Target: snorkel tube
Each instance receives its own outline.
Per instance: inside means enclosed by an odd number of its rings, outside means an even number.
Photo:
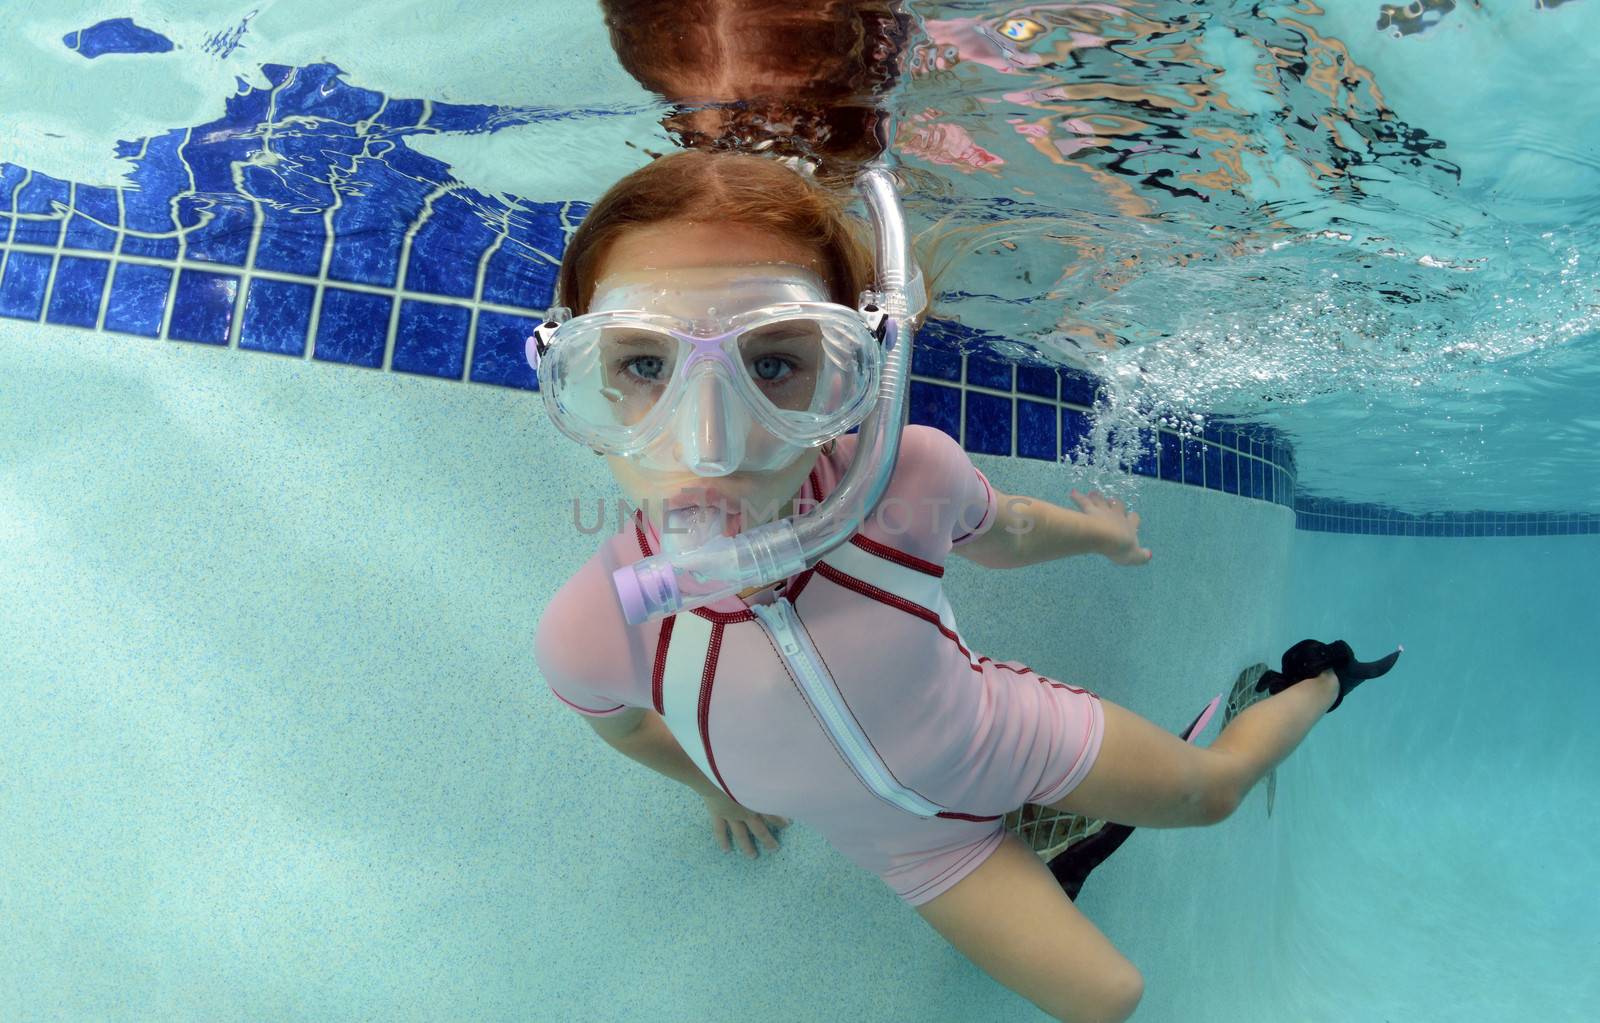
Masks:
[[[835,489],[822,504],[804,514],[778,520],[732,536],[716,536],[697,548],[652,556],[613,572],[613,581],[627,622],[634,624],[700,607],[751,588],[768,585],[812,566],[852,536],[885,494],[896,462],[907,405],[907,382],[916,315],[926,306],[922,277],[911,258],[909,241],[892,177],[883,162],[872,163],[857,176],[856,186],[865,201],[876,238],[877,289],[869,294],[862,310],[876,319],[884,355],[877,404],[861,426],[853,461]]]

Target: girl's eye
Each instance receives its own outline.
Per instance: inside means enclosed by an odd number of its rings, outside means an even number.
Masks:
[[[660,382],[665,360],[658,356],[635,356],[624,361],[622,368],[636,380],[641,382],[654,383]]]
[[[763,355],[752,359],[750,365],[752,373],[757,381],[765,383],[775,383],[783,381],[793,372],[794,366],[788,359],[773,355]]]

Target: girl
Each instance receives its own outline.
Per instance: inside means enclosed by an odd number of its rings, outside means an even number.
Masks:
[[[1000,822],[1025,801],[1133,826],[1174,827],[1218,823],[1350,688],[1393,664],[1360,665],[1343,644],[1299,643],[1263,685],[1274,693],[1241,713],[1208,749],[1194,746],[1089,691],[969,651],[939,584],[950,552],[995,569],[1096,552],[1123,566],[1150,561],[1138,538],[1139,516],[1101,495],[1072,493],[1076,510],[997,492],[952,439],[931,427],[906,426],[886,495],[851,540],[796,576],[638,627],[623,619],[612,574],[674,545],[673,516],[636,515],[630,528],[608,540],[551,601],[537,629],[536,658],[550,688],[615,748],[701,793],[723,849],[725,827],[749,856],[791,817],[807,821],[849,859],[876,874],[975,964],[1059,1020],[1125,1020],[1142,994],[1141,975],[1073,905],[1043,862]],[[542,385],[565,433],[564,417],[610,415],[623,431],[648,416],[676,415],[671,442],[660,457],[606,455],[618,483],[635,508],[664,507],[733,534],[825,500],[849,467],[859,436],[844,433],[799,451],[772,444],[758,422],[733,415],[734,396],[756,394],[779,409],[835,409],[851,391],[848,373],[828,361],[838,343],[831,309],[848,314],[872,283],[872,255],[839,200],[780,164],[754,156],[687,151],[660,159],[621,180],[593,207],[564,252],[557,293],[576,318],[556,327],[550,346],[569,345]],[[650,324],[693,322],[695,337],[736,338],[743,379],[730,381],[713,370],[679,382],[674,352]],[[817,310],[813,319],[770,316],[772,308]],[[682,405],[655,409],[664,393]]]

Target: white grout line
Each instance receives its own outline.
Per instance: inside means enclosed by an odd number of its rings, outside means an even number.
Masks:
[[[228,332],[227,348],[238,349],[246,300],[246,294],[253,276],[253,269],[264,218],[264,212],[260,202],[251,196],[252,219],[251,238],[247,252],[245,265],[238,280]],[[235,185],[240,194],[245,194],[242,178],[237,173],[239,166],[235,163],[236,179]]]
[[[109,305],[109,300],[117,268],[115,256],[120,244],[120,238],[114,238],[111,250],[106,253],[108,265],[99,308],[96,318],[95,331],[103,331]],[[118,232],[126,221],[125,189],[116,187]]]
[[[396,274],[396,288],[403,288],[409,271],[409,262],[415,237],[429,221],[436,201],[456,189],[454,182],[437,185],[424,201],[422,210],[408,227],[403,238]],[[394,351],[398,340],[398,326],[403,302],[397,301],[392,306],[383,362],[381,368],[385,371],[391,371]],[[426,116],[431,116],[431,105],[425,104],[428,112]],[[465,305],[465,302],[458,301],[455,305]]]
[[[470,381],[472,364],[475,353],[480,311],[489,262],[509,236],[511,207],[507,205],[500,218],[500,231],[493,244],[487,247],[478,262],[471,315],[463,361],[462,375],[458,379],[464,382]]]
[[[161,324],[155,339],[168,339],[176,293],[182,270],[187,262],[188,240],[179,216],[179,200],[185,195],[181,192],[169,198],[169,217],[177,230],[178,254],[170,281]],[[182,157],[182,151],[190,143],[193,128],[185,130],[184,138],[177,148],[177,156],[189,175],[189,195],[196,192],[192,169]]]

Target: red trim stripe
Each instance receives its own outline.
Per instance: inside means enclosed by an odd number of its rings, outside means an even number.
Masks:
[[[707,759],[717,783],[728,796],[738,802],[720,773],[712,748],[709,732],[709,712],[717,664],[725,625],[719,622],[713,625],[708,644],[707,654],[703,670],[697,710],[697,722]]]
[[[788,590],[785,595],[789,600],[791,604],[795,603],[816,571],[816,567],[811,567],[796,575],[793,587]]]
[[[972,671],[981,673],[982,666],[975,662],[970,652],[961,641],[959,636],[945,626],[936,612],[883,590],[876,586],[842,572],[823,562],[817,566],[817,571],[826,579],[853,591],[922,619],[935,627],[947,638],[956,644],[968,661]]]
[[[610,714],[623,709],[628,705],[621,704],[603,711],[582,707],[567,699],[546,684],[548,689],[562,702],[579,711],[590,715],[599,716]]]
[[[982,473],[978,470],[974,469],[985,488],[986,494],[986,504],[983,517],[980,521],[972,530],[957,537],[952,542],[953,546],[963,542],[982,531],[983,524],[990,518],[990,506],[995,504],[992,487]]]
[[[1093,692],[1051,679],[1026,666],[1020,668],[994,661],[990,657],[980,655],[978,659],[981,663],[989,664],[998,670],[1010,671],[1016,674],[1027,674],[1032,676],[1042,683],[1046,683],[1054,687],[1065,689],[1078,694],[1096,696]]]
[[[658,644],[652,672],[652,694],[654,709],[659,714],[664,714],[663,692],[664,684],[664,673],[672,632],[677,616],[668,616],[662,621],[658,636]]]
[[[953,819],[977,822],[982,822],[1002,819],[1003,815],[998,815],[984,816],[967,814],[950,811],[944,811],[937,814],[936,817],[947,819]]]
[[[868,538],[858,532],[850,538],[850,543],[868,553],[910,569],[941,579],[945,571],[944,567],[924,560],[907,553]]]

